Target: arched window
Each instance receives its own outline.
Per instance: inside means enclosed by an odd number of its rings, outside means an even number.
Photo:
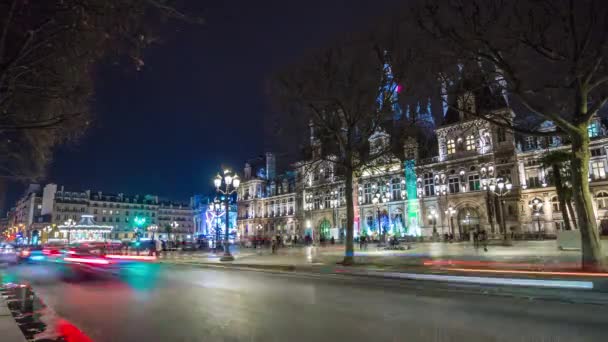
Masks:
[[[543,214],[543,200],[539,198],[534,198],[529,202],[529,206],[531,210],[532,215],[539,215]]]
[[[598,193],[597,192],[596,197],[597,205],[598,209],[608,209],[608,192],[602,191]]]
[[[560,209],[559,200],[557,196],[555,196],[551,198],[551,200],[553,212],[560,212]]]

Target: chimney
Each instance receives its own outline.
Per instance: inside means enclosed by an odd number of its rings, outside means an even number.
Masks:
[[[271,152],[267,152],[266,155],[266,178],[269,180],[274,179],[276,174],[276,161],[275,157]]]
[[[250,164],[249,163],[245,163],[244,174],[244,179],[247,180],[251,178],[251,173],[252,169]]]

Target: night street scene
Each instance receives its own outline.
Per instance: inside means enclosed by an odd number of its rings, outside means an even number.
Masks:
[[[0,342],[275,341],[541,342],[608,341],[608,0],[311,0],[304,1],[106,0],[0,0]]]

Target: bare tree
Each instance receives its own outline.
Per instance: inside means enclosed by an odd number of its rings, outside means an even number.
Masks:
[[[603,266],[604,262],[589,187],[589,123],[608,100],[608,62],[606,58],[608,43],[608,7],[603,1],[593,0],[526,1],[522,0],[444,0],[438,1],[420,0],[407,9],[428,35],[428,45],[432,45],[437,53],[433,61],[439,64],[464,67],[470,77],[487,87],[503,93],[515,103],[521,104],[531,114],[555,123],[559,132],[536,132],[513,125],[508,119],[486,115],[486,119],[495,123],[532,134],[545,135],[558,133],[567,137],[571,142],[572,154],[571,158],[573,195],[582,241],[582,260],[584,268],[591,269]]]
[[[88,127],[92,119],[90,105],[93,93],[93,74],[95,66],[106,57],[128,56],[138,70],[144,64],[140,51],[158,38],[157,28],[169,17],[196,23],[200,20],[190,19],[171,6],[173,2],[152,0],[55,0],[37,1],[5,0],[0,3],[0,177],[23,180],[36,178],[42,175],[52,155],[52,147],[77,136]]]
[[[386,158],[391,148],[389,143],[384,147],[370,147],[369,142],[370,137],[381,130],[392,103],[390,95],[395,89],[386,76],[384,52],[366,40],[350,40],[319,51],[307,60],[278,74],[276,78],[272,94],[279,102],[283,111],[292,114],[288,119],[298,121],[302,132],[307,132],[307,122],[315,132],[309,164],[314,166],[320,162],[332,162],[344,178],[346,206],[346,240],[344,264],[352,264],[354,260],[354,213],[353,184],[359,172],[380,158]]]

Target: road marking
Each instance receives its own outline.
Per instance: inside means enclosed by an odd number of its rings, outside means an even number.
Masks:
[[[479,269],[457,268],[442,268],[442,270],[451,271],[468,272],[491,273],[519,274],[541,275],[545,275],[568,276],[577,276],[600,277],[608,277],[608,273],[577,272],[551,271],[536,271],[514,270],[506,270],[484,269]]]
[[[424,280],[450,282],[469,283],[491,285],[529,286],[555,288],[583,289],[588,290],[595,288],[593,282],[585,281],[546,280],[513,278],[498,278],[471,276],[457,276],[443,275],[421,274],[411,273],[389,272],[366,272],[360,272],[369,275],[387,276],[395,278],[418,280]],[[352,272],[355,276],[358,272]]]

